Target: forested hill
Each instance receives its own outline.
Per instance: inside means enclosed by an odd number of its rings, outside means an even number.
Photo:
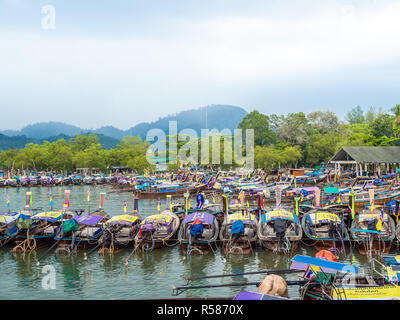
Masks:
[[[76,134],[85,134],[91,132],[99,136],[100,140],[109,145],[115,143],[114,139],[120,140],[125,136],[140,136],[143,140],[150,129],[157,128],[164,131],[168,135],[169,121],[177,121],[178,131],[187,128],[194,129],[199,136],[202,128],[215,129],[221,130],[227,128],[233,131],[247,113],[243,108],[234,106],[224,105],[212,105],[195,109],[180,112],[175,114],[160,118],[153,122],[144,122],[136,125],[127,130],[123,130],[110,126],[106,126],[96,129],[83,129],[76,126],[59,122],[51,122],[31,124],[18,131],[14,130],[9,130],[1,131],[0,145],[3,150],[5,146],[15,146],[24,147],[24,143],[31,142],[36,142],[39,140],[47,140],[51,137],[56,137],[62,135],[72,137]],[[13,137],[9,140],[7,137]]]
[[[67,141],[75,136],[69,136],[62,134],[42,139],[33,138],[29,138],[23,135],[14,136],[10,137],[0,133],[0,150],[6,150],[11,148],[18,149],[23,149],[28,143],[43,144],[44,141],[53,142],[63,138]],[[111,137],[105,136],[101,134],[95,134],[98,136],[100,144],[102,144],[105,149],[109,149],[115,147],[119,142],[119,140]]]

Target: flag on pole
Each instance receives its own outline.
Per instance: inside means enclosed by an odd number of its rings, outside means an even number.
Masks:
[[[10,200],[8,194],[7,196],[7,207],[11,206],[10,205]]]
[[[49,203],[51,207],[54,205],[53,198],[50,194],[50,198]]]
[[[65,208],[69,208],[70,206],[70,194],[71,190],[65,190],[64,193],[64,206]]]
[[[305,272],[302,277],[302,278],[310,280],[310,281],[316,277],[316,272],[310,264],[305,271]]]
[[[342,203],[340,194],[339,192],[337,203]]]
[[[88,188],[87,193],[87,201],[90,202],[90,188]]]
[[[297,188],[297,181],[295,176],[294,179],[294,188]]]
[[[380,213],[378,223],[377,221],[376,227],[377,231],[381,231],[383,222],[383,217],[384,215],[383,208],[382,208]]]
[[[370,207],[370,209],[372,212],[375,208],[374,204],[374,200],[372,200],[372,203]]]
[[[158,212],[160,212],[160,208],[161,202],[160,204],[160,200],[159,198],[157,208]]]
[[[126,200],[124,200],[123,207],[124,213],[128,212],[127,211],[127,205]]]

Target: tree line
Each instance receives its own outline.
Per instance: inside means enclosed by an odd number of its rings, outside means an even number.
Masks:
[[[256,168],[275,168],[279,167],[318,166],[323,162],[327,163],[332,156],[343,146],[400,146],[400,104],[385,112],[371,108],[365,111],[359,106],[352,109],[346,114],[345,121],[341,121],[333,111],[317,111],[306,114],[302,112],[279,115],[273,114],[267,115],[255,110],[245,115],[237,128],[242,129],[254,129],[254,159]],[[130,136],[124,137],[115,148],[107,149],[101,144],[97,135],[93,134],[81,134],[69,139],[62,138],[52,142],[45,141],[41,144],[29,143],[22,149],[11,148],[0,152],[0,163],[3,170],[15,170],[19,169],[42,170],[73,171],[77,168],[96,168],[105,171],[114,166],[129,168],[140,173],[145,169],[154,169],[154,166],[148,163],[146,157],[150,142],[144,141],[138,136],[134,137]],[[200,137],[192,140],[188,137],[187,141],[178,141],[177,145],[178,153],[178,164],[168,166],[174,171],[181,165],[179,158],[185,153],[190,153],[192,147],[201,150],[202,145]],[[234,160],[234,155],[229,155],[233,160],[233,164],[223,164],[227,154],[224,148],[226,141],[232,141],[232,137],[217,134],[220,142],[217,152],[221,161],[219,167],[226,168],[239,166]],[[215,151],[215,147],[211,143],[208,150],[210,161]],[[198,158],[186,165],[191,165],[200,163],[200,150]]]
[[[400,105],[396,105],[387,112],[383,112],[381,107],[377,110],[373,107],[366,110],[358,106],[350,110],[345,117],[345,121],[341,121],[333,111],[317,111],[306,114],[302,112],[279,115],[274,114],[266,115],[255,110],[245,116],[239,125],[241,129],[254,128],[255,144],[255,166],[269,168],[283,166],[316,166],[328,162],[333,155],[343,146],[400,146]]]
[[[46,141],[42,144],[29,143],[22,149],[17,149],[11,148],[0,152],[0,160],[3,170],[22,170],[26,169],[38,171],[41,170],[55,170],[60,172],[73,171],[77,168],[95,168],[105,172],[113,166],[119,167],[125,167],[140,172],[145,168],[150,168],[146,158],[146,151],[150,143],[142,140],[139,136],[135,137],[128,136],[122,139],[116,147],[107,150],[99,141],[98,136],[92,133],[87,135],[77,135],[73,138],[67,140],[63,138],[53,142]]]

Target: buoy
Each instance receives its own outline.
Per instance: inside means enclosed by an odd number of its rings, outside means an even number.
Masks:
[[[272,274],[267,276],[266,276],[258,288],[258,293],[271,295],[274,296],[288,297],[287,284],[285,280],[281,277],[277,275]]]
[[[334,262],[338,262],[338,258],[331,252],[327,250],[322,250],[318,252],[317,252],[315,256],[317,258],[323,259]]]

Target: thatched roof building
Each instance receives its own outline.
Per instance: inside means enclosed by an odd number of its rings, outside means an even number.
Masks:
[[[388,172],[391,171],[395,171],[399,167],[400,161],[400,147],[394,146],[363,146],[361,147],[343,147],[333,156],[329,162],[335,164],[335,171],[340,170],[341,166],[348,165],[355,167],[357,174],[372,168],[374,172],[380,174],[381,166],[385,166]]]

